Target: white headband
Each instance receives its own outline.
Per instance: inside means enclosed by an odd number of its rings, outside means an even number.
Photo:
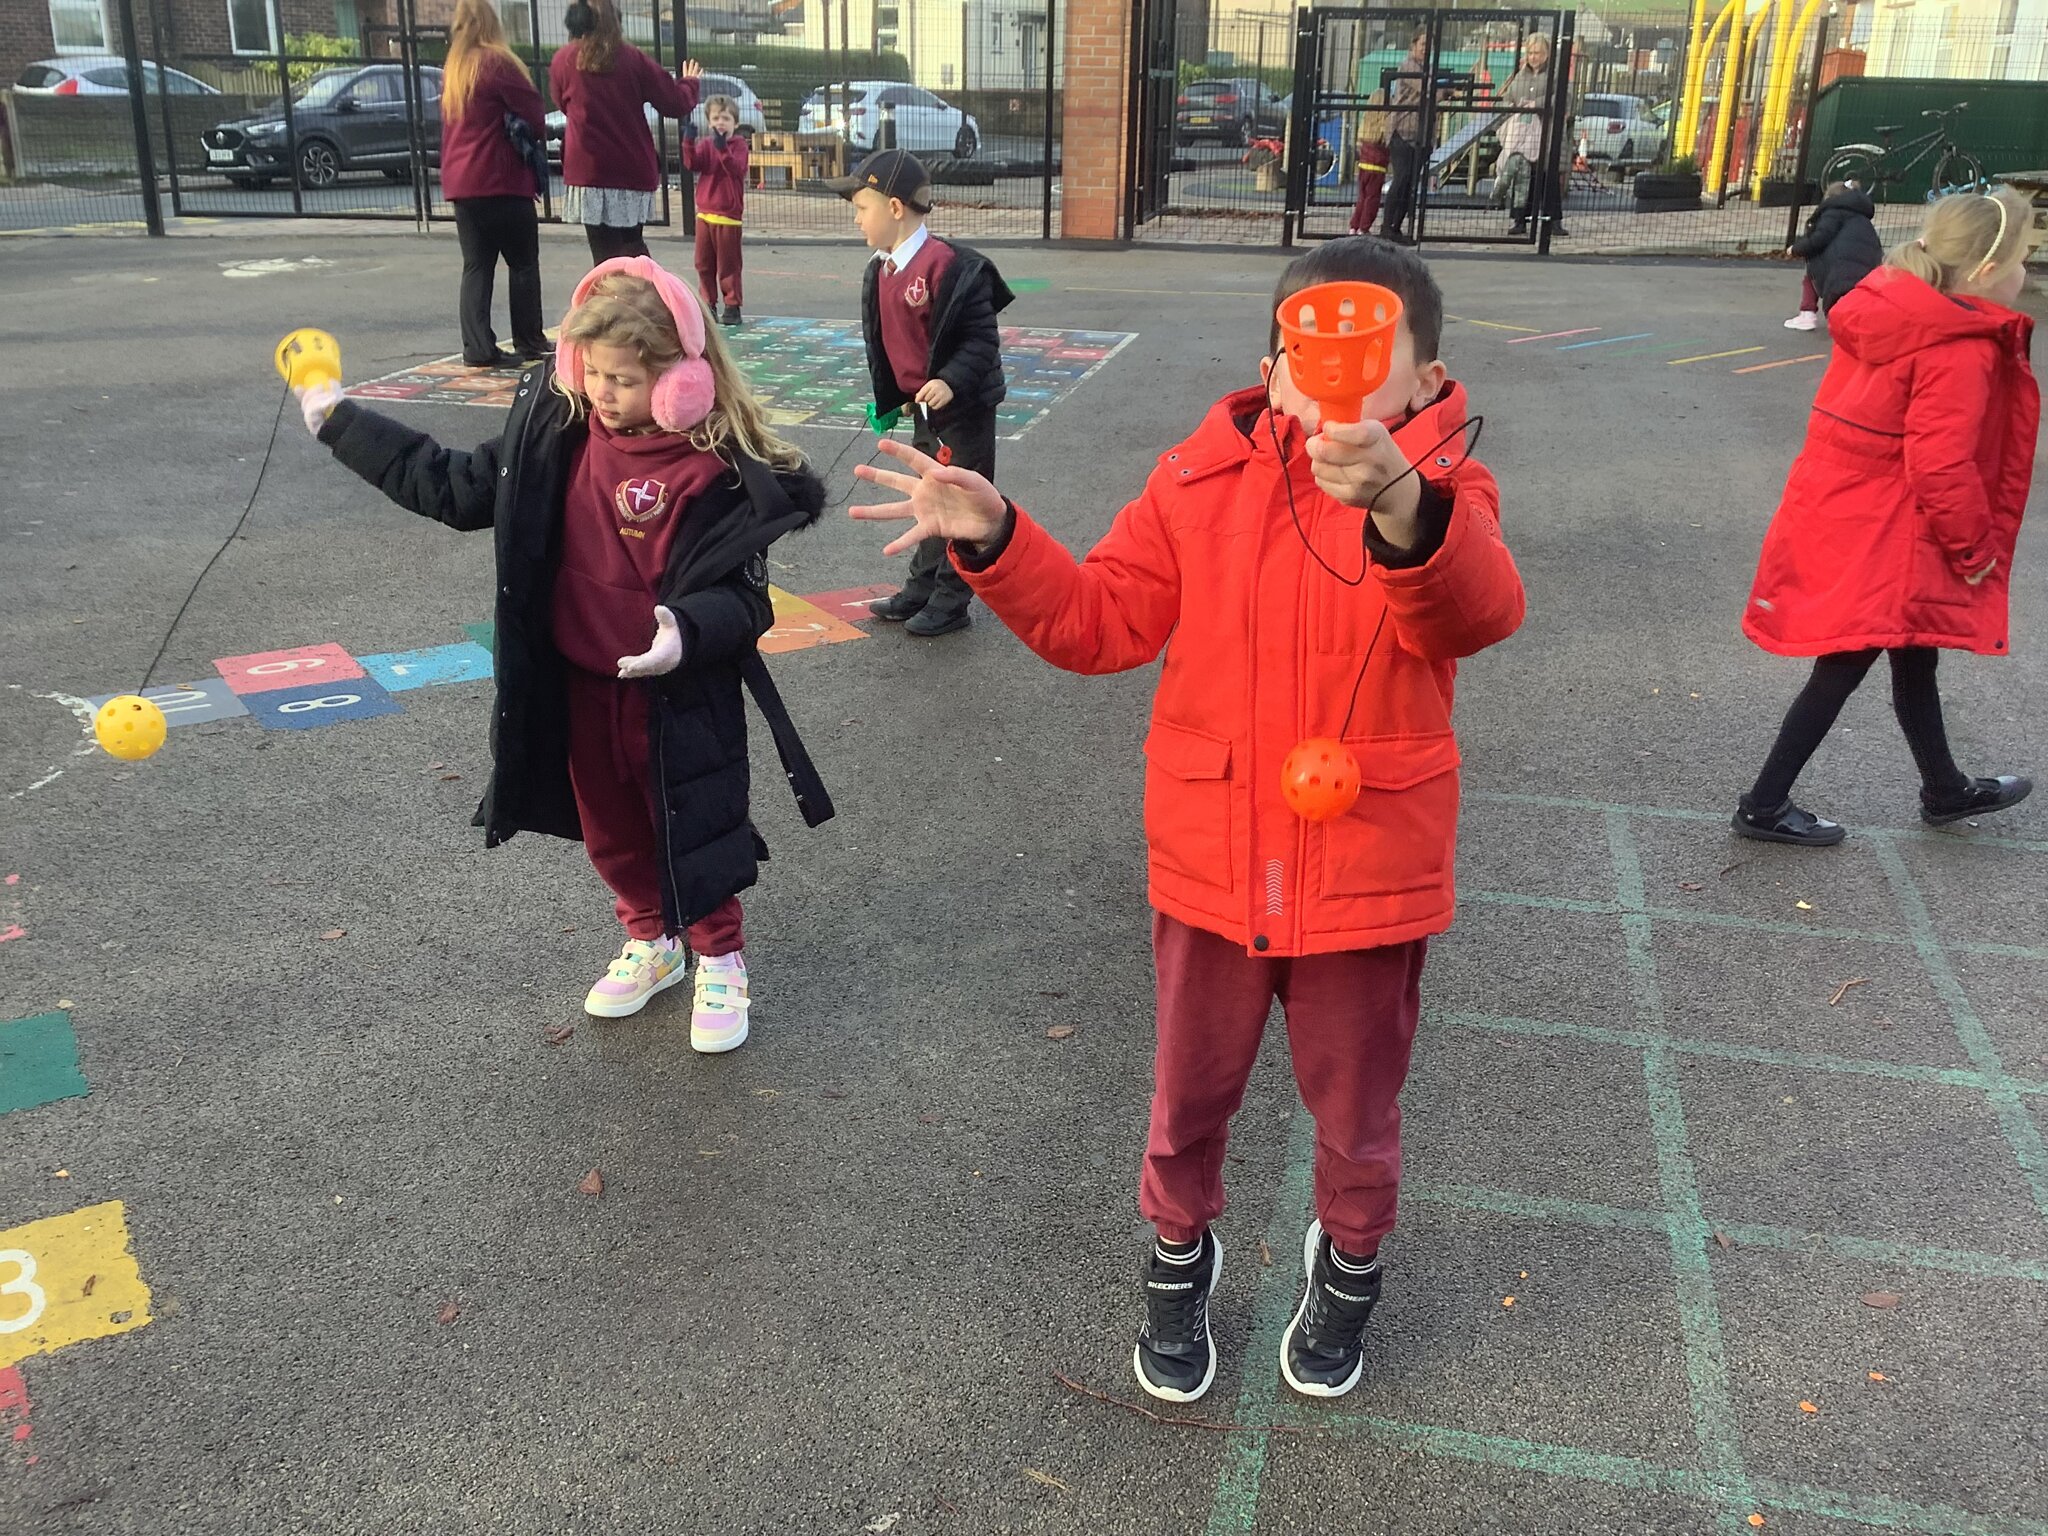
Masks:
[[[2008,210],[2003,200],[1988,192],[1984,196],[1993,201],[1998,210],[1998,231],[1985,257],[1971,274],[1970,281],[1976,281],[1994,266],[1999,249],[2002,245],[2008,226]]]

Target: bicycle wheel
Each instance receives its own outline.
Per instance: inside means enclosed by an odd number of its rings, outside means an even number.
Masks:
[[[1883,150],[1876,145],[1852,144],[1839,148],[1830,155],[1822,168],[1821,182],[1824,187],[1838,181],[1854,183],[1865,191],[1874,193],[1878,187],[1883,165]]]
[[[1965,151],[1951,149],[1945,152],[1937,164],[1930,197],[1935,198],[1955,192],[1982,192],[1988,189],[1980,161]]]

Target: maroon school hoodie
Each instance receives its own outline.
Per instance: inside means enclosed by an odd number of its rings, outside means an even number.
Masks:
[[[702,87],[696,79],[678,79],[637,48],[622,43],[609,70],[598,74],[577,68],[578,44],[572,43],[555,52],[548,69],[554,102],[567,118],[562,162],[564,181],[573,186],[651,192],[660,185],[661,174],[654,143],[643,111],[651,103],[664,117],[687,119],[697,104]]]

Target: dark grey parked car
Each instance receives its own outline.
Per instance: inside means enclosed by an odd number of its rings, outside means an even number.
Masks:
[[[347,171],[374,169],[399,182],[410,175],[410,137],[403,71],[399,65],[346,66],[322,71],[293,96],[292,108],[297,154],[288,145],[283,105],[278,103],[256,115],[215,125],[201,136],[208,168],[244,188],[259,188],[295,169],[300,185],[310,189],[330,187]],[[442,72],[425,66],[417,73],[429,161],[438,164],[440,144],[439,98]]]

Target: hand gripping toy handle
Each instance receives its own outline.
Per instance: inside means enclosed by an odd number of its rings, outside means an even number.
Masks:
[[[1365,402],[1386,380],[1391,368],[1391,352],[1402,309],[1401,299],[1391,290],[1371,282],[1344,281],[1313,285],[1287,297],[1276,310],[1293,383],[1302,393],[1317,401],[1324,421],[1356,422]]]
[[[341,380],[341,360],[338,342],[331,334],[315,328],[301,328],[284,337],[275,350],[274,359],[277,370],[292,390],[298,391],[324,379],[337,383]]]

